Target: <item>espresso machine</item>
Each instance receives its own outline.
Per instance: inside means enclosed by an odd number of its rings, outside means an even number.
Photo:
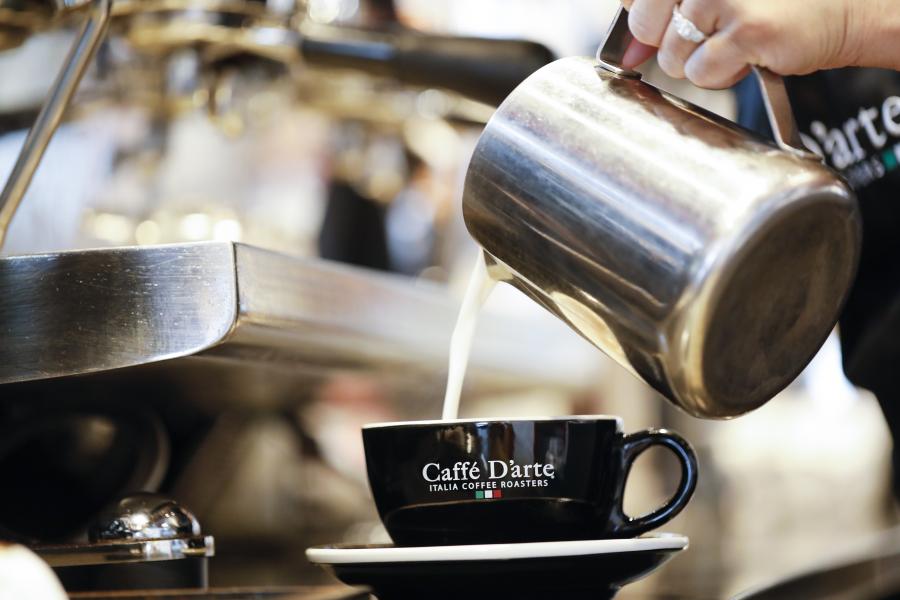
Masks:
[[[459,304],[442,284],[456,257],[445,246],[466,232],[453,226],[424,171],[446,169],[460,186],[462,162],[447,157],[464,145],[471,149],[502,99],[555,56],[538,43],[414,32],[398,24],[391,2],[325,2],[290,0],[0,0],[0,61],[21,61],[46,37],[62,34],[60,63],[38,63],[56,76],[50,91],[0,116],[5,133],[27,129],[0,197],[0,382],[0,538],[26,546],[51,566],[70,593],[79,597],[341,598],[366,596],[335,588],[301,557],[305,546],[342,539],[378,541],[377,519],[359,474],[358,426],[364,422],[435,417],[443,388],[447,344]],[[653,597],[717,597],[719,569],[736,569],[713,538],[736,527],[722,514],[731,482],[719,471],[742,456],[739,436],[705,443],[705,431],[626,376],[605,405],[597,399],[596,379],[616,380],[608,360],[554,317],[532,322],[511,311],[482,320],[467,382],[467,398],[505,398],[546,411],[549,397],[566,411],[625,410],[644,404],[654,408],[650,424],[674,423],[698,442],[703,475],[688,524],[706,531],[684,561],[663,574]],[[605,351],[617,346],[598,322],[614,304],[635,296],[643,318],[617,324],[621,362],[666,395],[675,395],[658,347],[678,341],[647,334],[646,317],[660,317],[676,278],[673,264],[648,259],[660,248],[645,244],[639,264],[614,260],[627,254],[608,248],[612,262],[594,273],[618,284],[600,291],[577,283],[553,289],[547,276],[516,253],[528,244],[570,257],[571,275],[589,263],[577,240],[554,236],[571,215],[530,210],[528,178],[540,172],[527,155],[504,182],[540,236],[484,225],[499,215],[483,188],[501,145],[482,145],[473,178],[468,225],[516,286]],[[679,115],[681,128],[664,140],[676,151],[712,118],[624,75],[612,100],[632,118],[649,105],[661,118]],[[70,185],[52,186],[41,177],[62,171],[111,180],[87,204]],[[529,111],[514,103],[494,121],[508,132],[528,133]],[[649,295],[627,286],[618,275],[634,266],[658,284]],[[556,144],[580,139],[583,164],[591,163],[589,131],[557,130]],[[391,253],[400,241],[426,258],[398,266]],[[104,170],[90,165],[93,140],[110,140]],[[570,62],[551,82],[585,80],[583,65]],[[881,540],[879,566],[895,559],[891,540]],[[748,150],[734,135],[703,142]],[[665,182],[641,177],[649,198]],[[771,593],[795,594],[791,579]],[[559,84],[546,101],[566,94]]]
[[[0,239],[8,243],[1,263],[0,423],[6,432],[0,451],[2,539],[24,544],[49,564],[69,592],[117,594],[137,589],[192,589],[208,597],[348,598],[347,592],[307,587],[322,576],[268,573],[274,561],[293,565],[310,539],[374,520],[361,483],[326,465],[333,450],[315,438],[335,405],[345,412],[357,401],[369,415],[427,416],[436,410],[456,304],[443,285],[376,272],[377,264],[345,259],[344,224],[324,222],[322,257],[358,263],[367,269],[275,251],[296,240],[244,244],[231,234],[254,230],[246,206],[172,211],[172,203],[134,207],[134,201],[113,196],[84,212],[80,241],[49,251],[26,232],[31,223],[29,186],[42,167],[52,170],[55,133],[125,111],[139,112],[144,124],[130,146],[112,156],[116,172],[141,172],[151,183],[167,156],[193,150],[179,138],[187,115],[238,143],[254,125],[241,121],[249,105],[294,106],[329,119],[333,171],[327,198],[349,189],[358,204],[371,204],[405,186],[410,149],[409,122],[418,119],[441,131],[478,130],[505,94],[553,55],[535,42],[425,34],[402,29],[376,2],[361,7],[355,24],[329,22],[304,2],[233,0],[105,0],[74,2],[5,0],[0,6],[0,45],[13,60],[50,32],[67,32],[69,47],[47,96],[19,111],[30,128],[0,193]],[[582,343],[562,337],[556,360],[536,360],[527,349],[561,333],[552,324],[526,328],[513,317],[484,323],[485,339],[472,356],[471,394],[502,394],[540,386],[567,395],[583,393],[595,363]],[[367,149],[379,161],[385,148],[399,149],[397,162],[372,169],[354,158]],[[209,228],[214,241],[157,244],[192,237],[191,226]],[[101,237],[105,226],[130,222],[123,238]],[[397,171],[402,176],[392,189],[375,176]],[[253,494],[255,485],[276,486],[275,495]],[[252,588],[245,596],[221,586]],[[60,194],[51,201],[63,205],[74,200]],[[274,461],[272,470],[249,466]]]

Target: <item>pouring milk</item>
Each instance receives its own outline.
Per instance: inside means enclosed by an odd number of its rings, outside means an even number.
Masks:
[[[463,382],[480,310],[496,284],[496,280],[490,277],[485,260],[483,251],[479,251],[478,259],[472,272],[453,333],[451,337],[447,384],[442,414],[442,420],[457,419]]]

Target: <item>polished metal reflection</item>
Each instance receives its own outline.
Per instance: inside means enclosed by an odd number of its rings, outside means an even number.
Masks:
[[[195,516],[188,510],[173,500],[162,495],[150,493],[138,493],[124,497],[105,509],[88,528],[90,542],[177,539],[194,537],[201,535],[201,527]]]
[[[216,555],[213,536],[200,536],[155,540],[129,540],[53,546],[39,546],[32,549],[52,567],[64,567],[177,560],[191,558],[208,558]]]
[[[38,546],[34,548],[41,558],[53,567],[67,567],[178,560],[192,558],[207,558],[215,555],[214,537],[202,535],[200,524],[188,509],[166,496],[151,493],[139,492],[122,497],[100,513],[88,527],[89,543]]]
[[[543,68],[518,87],[489,122],[472,158],[464,190],[464,213],[469,230],[494,261],[508,270],[508,281],[568,323],[575,330],[692,415],[711,418],[735,416],[758,407],[793,380],[825,340],[835,322],[854,275],[859,251],[859,218],[855,198],[842,180],[822,164],[755,138],[729,122],[640,81],[595,68],[594,60],[568,57]]]
[[[195,244],[180,247],[78,252],[6,258],[0,261],[0,306],[0,332],[4,339],[0,347],[0,383],[107,370],[187,355],[215,345],[230,332],[236,320],[237,299],[233,248],[228,244]]]
[[[197,395],[225,396],[233,391],[309,375],[311,370],[356,368],[406,374],[433,374],[446,369],[447,344],[458,307],[443,287],[310,259],[294,258],[244,245],[221,242],[150,247],[77,251],[0,259],[0,384],[48,379],[160,363],[158,370],[196,383]],[[559,358],[535,357],[531,349],[555,330],[539,325],[526,331],[517,320],[497,318],[482,323],[484,338],[474,349],[472,363],[473,380],[483,379],[507,389],[539,384],[570,390],[584,386],[584,364],[570,359],[585,350],[579,340],[559,341]],[[216,380],[216,387],[202,386],[195,378]],[[251,402],[249,393],[240,401]]]

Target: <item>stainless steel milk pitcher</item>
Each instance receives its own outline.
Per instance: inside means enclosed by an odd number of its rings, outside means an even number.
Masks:
[[[469,166],[463,197],[466,225],[502,277],[569,324],[576,331],[686,411],[702,418],[730,418],[759,407],[790,383],[811,360],[833,328],[855,275],[860,245],[860,222],[855,197],[842,179],[801,147],[782,80],[768,72],[759,73],[777,143],[765,142],[728,121],[651,86],[619,65],[628,40],[626,13],[621,10],[595,60],[574,57],[556,61],[533,74],[507,98],[485,128]]]

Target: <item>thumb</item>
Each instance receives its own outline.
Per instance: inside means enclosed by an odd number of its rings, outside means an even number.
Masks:
[[[646,45],[634,39],[630,43],[625,52],[623,58],[623,67],[630,69],[634,69],[648,60],[657,52],[657,48]]]

